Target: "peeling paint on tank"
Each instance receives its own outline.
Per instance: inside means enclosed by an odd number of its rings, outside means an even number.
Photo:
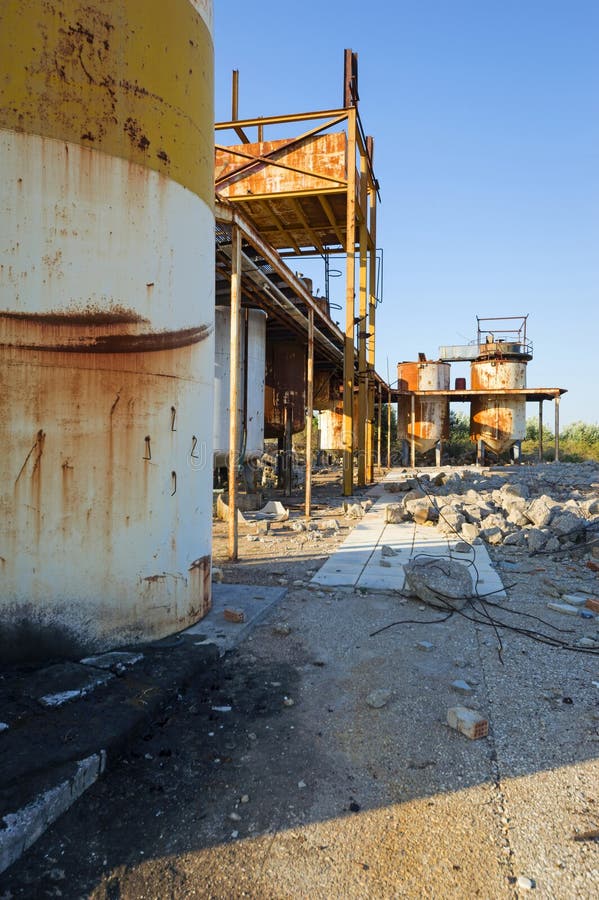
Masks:
[[[0,247],[0,383],[0,551],[5,559],[0,607],[0,635],[11,635],[15,656],[99,649],[165,636],[193,622],[210,598],[211,467],[189,465],[189,449],[196,434],[211,452],[210,429],[202,426],[212,420],[214,282],[211,36],[189,0],[129,0],[124,4],[32,2],[30,14],[16,27],[21,3],[9,0],[0,7],[0,57],[11,82],[0,81],[0,206],[11,225],[10,248]],[[165,65],[154,65],[156,50],[168,40],[174,51]],[[168,73],[193,70],[185,85],[173,82]],[[171,428],[172,408],[177,409],[177,430]],[[199,75],[197,60],[203,59],[206,76]],[[162,34],[160,24],[167,20],[173,27]],[[15,91],[20,103],[5,104]],[[135,139],[123,128],[129,119]],[[156,573],[176,574],[154,580]],[[209,562],[195,569],[198,558]]]

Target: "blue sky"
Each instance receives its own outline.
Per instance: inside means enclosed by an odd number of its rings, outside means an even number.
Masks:
[[[476,337],[476,316],[529,315],[528,328],[536,353],[528,368],[528,386],[568,388],[561,404],[561,425],[577,420],[599,421],[599,0],[396,0],[392,2],[306,2],[290,5],[266,0],[254,6],[240,0],[215,0],[216,118],[229,119],[231,70],[240,69],[240,116],[258,116],[341,106],[344,47],[359,54],[360,111],[366,132],[375,137],[375,170],[381,186],[377,239],[385,254],[384,302],[378,313],[377,369],[383,374],[422,351],[434,359],[440,345],[465,343]],[[451,376],[468,374],[455,365]]]

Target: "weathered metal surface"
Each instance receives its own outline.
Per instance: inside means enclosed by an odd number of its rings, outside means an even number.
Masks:
[[[471,407],[470,436],[473,443],[481,440],[488,448],[497,453],[507,450],[517,441],[525,439],[526,433],[526,398],[521,396],[487,397],[472,397]],[[471,363],[471,382],[472,390],[505,390],[522,389],[526,387],[526,362],[519,360],[499,359],[477,361]]]
[[[347,139],[344,132],[334,132],[322,135],[313,135],[300,141],[278,140],[230,146],[216,150],[215,178],[219,195],[225,198],[244,197],[248,195],[265,195],[324,189],[342,186],[346,178]]]
[[[195,192],[209,205],[213,203],[213,47],[211,31],[211,3],[198,0],[126,0],[118,3],[96,0],[85,4],[74,0],[52,3],[41,0],[5,0],[0,6],[0,65],[5,76],[1,84],[0,128],[36,135],[101,151],[155,170]]]
[[[187,169],[188,147],[179,153],[183,123],[204,145],[212,143],[212,40],[208,27],[212,4],[179,0],[168,8],[155,0],[82,6],[70,0],[61,4],[7,2],[0,11],[0,158],[0,207],[8,225],[0,251],[0,477],[1,655],[17,658],[86,652],[169,634],[202,617],[210,603],[211,496],[213,345],[213,232],[211,155],[204,153]],[[139,113],[147,143],[133,140],[126,121]],[[184,60],[186,86],[170,84],[175,70]],[[172,63],[153,65],[165,48],[171,51]],[[148,43],[137,56],[141,37]]]
[[[342,379],[339,373],[328,368],[321,368],[315,367],[314,380],[314,409],[321,411],[328,409],[333,409],[339,404],[341,396]]]
[[[411,398],[399,396],[398,407],[398,436],[400,440],[413,441],[417,452],[424,452],[432,448],[441,440],[447,440],[449,436],[449,403],[445,397],[429,398],[416,397],[414,406],[415,414],[415,422],[411,422]],[[399,391],[449,390],[450,381],[450,365],[443,362],[401,362],[397,367]]]
[[[267,336],[266,358],[264,433],[266,438],[284,438],[286,415],[290,417],[292,433],[300,433],[305,425],[306,387],[306,346],[299,342],[270,340]]]
[[[332,409],[323,410],[319,415],[320,449],[340,452],[344,449],[343,418],[343,400],[337,402]],[[358,415],[358,397],[354,394],[353,413],[353,446],[357,447]]]
[[[237,452],[249,461],[262,456],[264,437],[264,392],[265,368],[266,314],[259,310],[242,310],[240,346],[240,362],[238,384],[238,412],[240,431]],[[230,405],[229,391],[230,385],[230,307],[215,307],[215,371],[214,394],[214,466],[228,466]],[[245,362],[247,349],[247,367]]]

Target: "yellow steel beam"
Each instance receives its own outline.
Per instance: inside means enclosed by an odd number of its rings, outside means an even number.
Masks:
[[[298,254],[301,252],[299,246],[290,233],[274,209],[273,209],[271,200],[265,199],[263,203],[276,226],[276,230],[288,239],[290,245],[295,249]],[[264,233],[264,229],[260,230]]]
[[[368,328],[369,335],[368,352],[368,368],[371,379],[369,386],[368,401],[366,451],[367,455],[366,464],[366,476],[369,483],[373,482],[374,478],[373,457],[374,449],[373,445],[374,435],[373,423],[374,419],[374,403],[375,344],[376,332],[375,324],[376,314],[376,227],[377,197],[374,185],[370,185],[368,195],[369,217],[368,241],[369,255],[369,305]],[[367,138],[367,145],[368,155],[372,166],[374,153],[374,142],[372,138]],[[378,463],[380,469],[380,450],[379,448]]]
[[[354,379],[354,327],[355,305],[355,218],[356,196],[356,109],[350,107],[347,111],[348,123],[348,147],[347,151],[348,167],[348,185],[346,219],[346,322],[344,348],[343,430],[343,494],[350,497],[353,492],[353,401]]]
[[[358,486],[362,487],[366,486],[366,424],[368,409],[368,381],[366,339],[368,328],[367,287],[367,224],[365,215],[368,185],[366,175],[366,159],[364,154],[360,153],[359,207],[362,213],[359,223],[359,313],[358,336]]]
[[[239,203],[250,202],[256,199],[262,200],[266,198],[279,200],[278,199],[303,196],[304,197],[312,196],[316,197],[327,194],[334,195],[340,195],[346,193],[347,188],[345,186],[341,188],[327,188],[305,189],[294,191],[277,192],[276,195],[271,193],[265,194],[249,194],[224,198],[233,203]]]
[[[324,253],[324,248],[320,240],[309,224],[299,202],[295,201],[294,204],[294,208],[306,231],[312,240],[314,246],[320,253]]]
[[[331,119],[331,121],[323,126],[324,129],[347,119],[351,110],[341,109],[332,109],[330,110],[314,111],[306,113],[302,113],[265,117],[252,118],[240,120],[238,119],[215,123],[215,130],[232,130],[237,127],[264,126],[322,119]]]
[[[326,215],[328,220],[336,235],[340,244],[343,246],[345,243],[342,232],[335,218],[333,211],[329,202],[325,196],[319,195],[319,202]]]

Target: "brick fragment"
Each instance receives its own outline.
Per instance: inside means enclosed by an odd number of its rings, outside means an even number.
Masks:
[[[470,739],[474,740],[486,737],[488,734],[488,721],[478,711],[460,706],[449,708],[447,715],[447,722],[450,727],[460,732]]]
[[[599,599],[588,598],[585,603],[585,607],[594,612],[599,614]]]
[[[228,607],[224,609],[224,616],[225,620],[230,622],[237,623],[243,623],[245,620],[245,614],[243,610],[239,609],[229,608]]]

